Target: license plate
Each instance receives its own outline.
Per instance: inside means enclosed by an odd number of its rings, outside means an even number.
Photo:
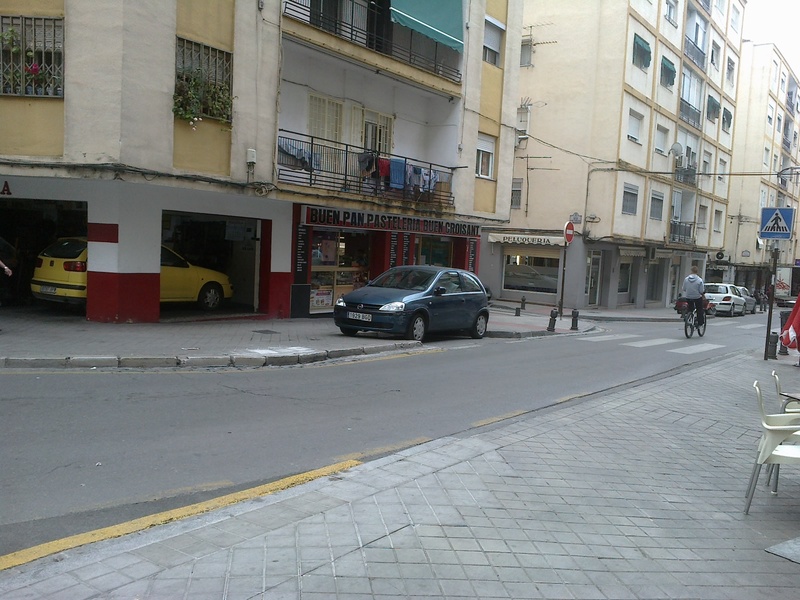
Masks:
[[[372,321],[372,315],[368,314],[353,312],[347,312],[347,318],[353,320],[368,321]]]
[[[40,287],[40,292],[44,294],[48,294],[55,295],[56,293],[56,287],[54,286],[43,285],[41,286]]]

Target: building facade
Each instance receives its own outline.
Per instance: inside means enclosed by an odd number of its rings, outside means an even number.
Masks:
[[[518,128],[510,226],[503,234],[486,230],[480,275],[504,296],[569,307],[666,306],[678,296],[682,280],[693,264],[704,270],[708,254],[722,249],[728,215],[729,177],[722,175],[731,168],[744,3],[738,0],[615,0],[575,3],[542,0],[525,4],[521,59]],[[575,240],[565,247],[563,230],[569,220],[576,228]]]
[[[432,7],[417,0],[204,0],[116,0],[99,4],[90,0],[0,0],[0,124],[0,235],[14,245],[20,258],[15,291],[22,297],[37,253],[55,237],[84,234],[88,241],[87,319],[101,321],[158,321],[160,244],[172,247],[193,263],[227,272],[233,283],[236,303],[277,318],[329,310],[336,297],[395,264],[428,263],[479,269],[481,227],[508,220],[512,161],[500,159],[514,151],[519,34],[505,30],[505,24],[521,20],[521,2],[445,0]]]
[[[734,142],[736,150],[733,157],[733,171],[747,175],[731,178],[732,189],[724,250],[709,263],[708,277],[712,280],[733,282],[753,290],[762,289],[770,282],[770,274],[773,264],[772,249],[778,247],[778,267],[790,270],[795,264],[797,236],[785,241],[761,239],[762,211],[772,208],[793,208],[797,212],[800,189],[798,178],[798,137],[800,133],[798,94],[799,80],[778,48],[774,44],[745,41],[742,47],[742,65],[738,104],[740,111]],[[797,295],[798,289],[791,289],[791,278],[781,277],[781,286],[775,291],[780,295]]]

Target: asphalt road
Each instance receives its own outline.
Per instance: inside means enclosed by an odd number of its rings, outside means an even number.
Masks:
[[[605,331],[588,334],[509,340],[488,338],[483,340],[443,339],[426,344],[421,351],[295,367],[252,370],[162,370],[142,372],[98,371],[87,372],[39,371],[5,373],[0,404],[0,446],[3,458],[0,481],[0,555],[49,541],[247,488],[351,458],[366,460],[431,439],[462,433],[571,398],[582,397],[670,372],[696,362],[712,361],[729,352],[763,352],[766,328],[766,315],[711,319],[705,338],[685,339],[681,322],[604,324]]]

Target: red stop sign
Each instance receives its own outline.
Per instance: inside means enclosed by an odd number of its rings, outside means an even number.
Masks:
[[[566,244],[570,244],[574,238],[574,230],[575,232],[574,224],[570,221],[565,224],[564,229],[564,236]]]

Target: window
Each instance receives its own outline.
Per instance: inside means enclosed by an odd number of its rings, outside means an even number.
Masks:
[[[720,56],[721,48],[716,42],[712,42],[711,48],[711,52],[710,61],[713,67],[719,72],[720,66]]]
[[[625,214],[635,215],[637,213],[638,203],[638,187],[630,184],[624,184],[622,207],[622,213]]]
[[[390,154],[392,146],[392,134],[395,117],[368,110],[356,105],[353,109],[352,128],[352,141],[365,150],[372,150],[384,154]]]
[[[780,67],[777,61],[773,60],[772,63],[771,80],[771,84],[770,86],[773,91],[777,91],[777,86]]]
[[[511,197],[511,208],[519,209],[521,206],[521,200],[523,184],[523,178],[512,178]]]
[[[775,173],[778,169],[778,155],[779,154],[775,153],[772,158],[772,169]]]
[[[732,58],[728,58],[727,63],[726,80],[728,84],[733,85],[735,81],[735,63]]]
[[[194,121],[203,116],[230,122],[232,118],[232,54],[209,46],[177,37],[175,65],[176,73],[173,111],[178,118]]]
[[[697,229],[706,229],[707,227],[708,211],[708,207],[702,205],[698,207]]]
[[[529,249],[530,255],[504,255],[504,261],[503,288],[512,290],[531,291],[556,294],[558,290],[560,260],[557,251],[543,248],[541,250]]]
[[[775,107],[774,105],[770,103],[768,107],[767,118],[767,123],[770,127],[770,131],[772,128],[774,119]]]
[[[714,221],[713,228],[714,232],[722,232],[722,220],[723,212],[720,210],[715,210],[714,215]]]
[[[532,66],[533,43],[531,39],[527,39],[522,41],[521,49],[520,66]]]
[[[776,120],[776,128],[779,133],[782,133],[783,129],[782,120],[782,116],[778,113]]]
[[[725,11],[725,8],[726,0],[715,0],[715,9],[724,15]]]
[[[0,24],[0,95],[45,96],[63,96],[64,44],[64,23],[62,18],[51,18],[8,16],[1,16]]]
[[[659,192],[653,191],[651,194],[650,212],[649,219],[654,220],[661,221],[663,217],[664,195]]]
[[[787,76],[785,72],[781,72],[780,91],[783,91],[782,92],[786,90],[786,84]]]
[[[730,24],[732,30],[739,33],[740,23],[740,11],[736,5],[732,5],[731,17]]]
[[[720,157],[718,165],[718,173],[717,178],[719,181],[723,181],[724,177],[727,173],[727,161]]]
[[[668,88],[672,88],[674,86],[676,75],[676,69],[673,63],[665,57],[662,57],[660,80],[661,85]]]
[[[771,153],[769,148],[765,146],[764,151],[763,164],[768,167],[769,165],[770,157]]]
[[[526,105],[522,105],[517,110],[517,132],[524,134],[529,134],[530,111],[531,113],[530,106]]]
[[[665,0],[665,17],[668,22],[677,27],[677,0]]]
[[[309,97],[309,135],[334,141],[342,141],[343,103],[337,100],[312,94]]]
[[[499,25],[485,20],[483,53],[483,60],[495,66],[499,66],[503,34],[503,30]]]
[[[632,109],[629,112],[628,134],[627,136],[629,140],[639,143],[643,116]]]
[[[649,43],[642,38],[638,34],[634,34],[632,60],[634,65],[644,70],[650,67],[651,60],[651,52]]]
[[[721,105],[719,101],[714,97],[709,95],[707,99],[706,115],[708,120],[714,122],[719,118]]]
[[[479,133],[477,143],[476,172],[476,176],[484,178],[494,178],[493,168],[495,148],[495,138],[485,134]]]
[[[710,167],[712,159],[712,156],[710,152],[704,151],[703,154],[702,169],[702,173],[707,176],[710,175]]]
[[[732,120],[732,113],[727,109],[723,109],[722,116],[722,130],[727,133],[729,133],[731,128]]]
[[[668,140],[669,130],[659,125],[656,127],[655,140],[655,151],[661,154],[666,154],[666,148]]]

